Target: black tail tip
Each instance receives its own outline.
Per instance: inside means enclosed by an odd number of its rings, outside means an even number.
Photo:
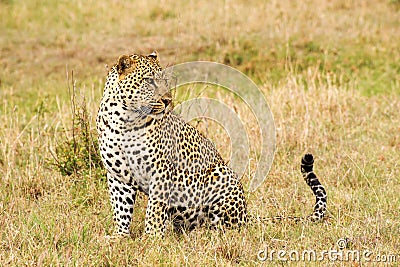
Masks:
[[[310,165],[314,163],[314,158],[312,154],[308,153],[309,154],[305,154],[302,159],[302,164]]]

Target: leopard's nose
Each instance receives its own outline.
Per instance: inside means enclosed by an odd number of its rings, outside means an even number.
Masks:
[[[169,91],[163,95],[163,98],[170,99],[172,100],[172,95],[170,91]]]
[[[172,95],[170,91],[169,91],[163,95],[162,98],[163,102],[165,100],[171,102],[172,100]]]

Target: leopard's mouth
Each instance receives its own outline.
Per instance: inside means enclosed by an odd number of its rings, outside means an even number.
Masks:
[[[163,98],[160,100],[164,105],[166,107],[171,104],[172,100],[171,98]]]
[[[172,103],[172,98],[166,95],[167,96],[164,96],[158,100],[154,102],[150,102],[149,108],[147,112],[147,114],[151,114],[156,115],[156,114],[165,113],[165,112],[170,110],[170,107]]]

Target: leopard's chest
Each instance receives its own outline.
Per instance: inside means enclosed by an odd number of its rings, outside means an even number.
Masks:
[[[157,145],[157,136],[149,136],[147,132],[151,129],[143,129],[143,131],[140,135],[136,132],[133,133],[131,132],[126,133],[123,139],[123,147],[128,163],[129,167],[134,179],[137,183],[142,191],[148,193],[148,189],[152,179],[157,175],[163,175],[157,171],[162,167],[162,152],[161,154],[159,148]]]

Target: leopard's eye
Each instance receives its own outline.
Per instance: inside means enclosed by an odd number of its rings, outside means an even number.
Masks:
[[[144,78],[145,82],[153,86],[156,86],[155,81],[153,78]]]

